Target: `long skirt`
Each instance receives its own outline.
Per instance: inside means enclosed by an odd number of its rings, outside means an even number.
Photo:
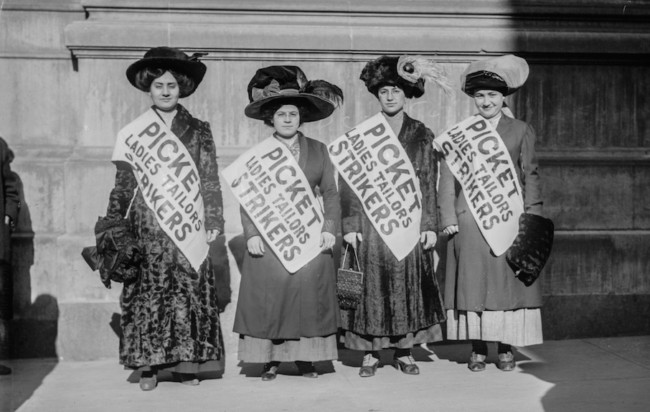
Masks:
[[[543,343],[541,315],[540,309],[519,309],[506,311],[487,311],[480,312],[448,310],[447,315],[447,338],[451,340],[477,340],[501,342],[509,345],[521,347]]]
[[[254,257],[245,252],[242,268],[242,275],[233,331],[240,334],[239,349],[239,359],[246,362],[291,361],[299,360],[310,361],[337,359],[335,334],[340,326],[340,318],[336,294],[335,271],[331,252],[323,252],[295,273],[289,273],[274,254],[269,246],[265,243],[265,254],[260,257]]]
[[[211,262],[207,258],[196,272],[187,259],[160,227],[139,194],[134,203],[131,216],[144,258],[140,276],[135,282],[124,285],[120,301],[122,310],[121,325],[123,335],[120,344],[120,363],[128,368],[144,370],[153,369],[189,373],[224,370],[224,350],[214,278]]]

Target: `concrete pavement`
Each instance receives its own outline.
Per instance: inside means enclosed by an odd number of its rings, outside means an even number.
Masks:
[[[228,353],[226,371],[222,377],[202,380],[200,386],[191,387],[170,381],[170,376],[162,375],[157,389],[151,392],[141,392],[137,384],[138,376],[121,368],[115,359],[80,362],[35,359],[2,361],[13,368],[14,374],[0,377],[0,411],[38,412],[151,411],[163,412],[224,411],[374,411],[506,411],[560,411],[583,412],[618,411],[623,412],[650,411],[650,336],[553,341],[521,349],[516,355],[517,369],[507,373],[498,370],[492,362],[484,373],[471,373],[465,363],[471,346],[466,342],[432,344],[418,349],[414,352],[422,373],[417,376],[404,375],[389,364],[392,352],[382,352],[382,364],[375,377],[362,379],[357,374],[362,355],[341,349],[339,361],[318,363],[319,379],[307,379],[299,376],[293,364],[283,364],[275,381],[263,382],[258,378],[262,365],[240,365],[234,353]],[[487,361],[494,362],[496,357],[492,353]]]

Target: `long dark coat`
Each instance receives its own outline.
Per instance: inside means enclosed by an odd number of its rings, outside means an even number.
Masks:
[[[15,225],[20,207],[20,197],[19,199],[17,176],[11,171],[10,164],[14,157],[13,153],[4,140],[0,137],[0,235],[0,262],[4,261],[8,263],[11,259],[11,251],[10,247],[11,237],[11,230],[10,226],[5,224],[5,216],[9,216]]]
[[[272,251],[268,244],[264,242],[265,254],[260,257],[254,257],[245,252],[237,307],[233,329],[237,333],[262,339],[297,339],[303,337],[317,337],[330,335],[338,331],[340,320],[336,290],[335,270],[331,251],[324,251],[295,273],[289,273]],[[324,223],[322,231],[336,235],[338,221],[340,213],[340,203],[334,175],[334,168],[329,158],[327,147],[322,143],[299,134],[300,154],[298,163],[314,192],[317,187],[322,196],[324,209]],[[245,240],[261,235],[243,209],[241,215]]]
[[[214,276],[207,258],[198,272],[194,270],[187,259],[159,225],[153,212],[148,208],[140,191],[137,192],[129,216],[132,222],[144,256],[140,277],[136,282],[124,285],[121,297],[122,318],[121,323],[123,334],[120,347],[120,362],[130,368],[160,365],[171,365],[181,362],[202,362],[223,359],[224,349],[214,285]],[[192,117],[184,107],[178,104],[178,112],[172,122],[171,129],[189,151],[199,172],[201,189],[205,207],[205,230],[216,229],[223,233],[222,199],[214,145],[209,124]],[[108,216],[125,215],[137,184],[132,170],[118,167],[114,188],[111,193],[108,211]]]
[[[506,261],[505,254],[495,257],[491,251],[472,215],[460,186],[447,166],[446,162],[442,162],[439,196],[442,227],[459,224],[459,232],[450,238],[448,245],[445,291],[445,308],[479,312],[486,310],[508,310],[522,308],[535,308],[542,306],[540,282],[527,287],[520,281],[516,279],[513,271]],[[538,214],[542,214],[542,203],[537,161],[535,153],[535,132],[527,123],[503,115],[497,126],[497,130],[507,148],[517,172],[517,177],[522,188],[525,212]]]
[[[339,179],[342,208],[342,218],[343,234],[357,232],[362,234],[363,239],[358,248],[358,259],[365,276],[362,300],[355,310],[343,312],[343,328],[359,335],[380,337],[407,335],[432,326],[446,320],[437,280],[434,273],[433,250],[424,251],[419,243],[402,261],[398,261],[383,241],[366,215],[358,198],[343,179]],[[433,133],[420,122],[404,114],[404,120],[398,138],[408,155],[419,178],[423,207],[420,231],[438,231],[437,197],[436,186],[438,174],[436,155],[432,147]]]

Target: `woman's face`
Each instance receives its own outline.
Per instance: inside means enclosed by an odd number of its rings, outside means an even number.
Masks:
[[[400,112],[404,107],[406,98],[402,89],[396,86],[382,86],[378,91],[377,96],[381,106],[382,112],[383,112],[389,115],[394,115]]]
[[[487,119],[490,119],[499,114],[502,109],[505,99],[502,93],[494,90],[479,90],[474,93],[474,102],[481,116]]]
[[[172,74],[168,71],[161,76],[155,79],[151,84],[149,94],[155,106],[162,111],[172,111],[175,109],[179,99],[180,92],[178,83]]]
[[[277,135],[284,138],[291,138],[296,135],[297,132],[300,125],[300,115],[298,107],[294,105],[283,105],[274,113],[272,123]]]

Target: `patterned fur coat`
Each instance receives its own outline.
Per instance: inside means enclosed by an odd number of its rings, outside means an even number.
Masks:
[[[431,327],[445,320],[445,314],[439,289],[434,270],[432,249],[424,251],[419,243],[401,262],[396,259],[364,213],[360,201],[343,179],[339,179],[342,210],[342,220],[343,234],[358,232],[364,236],[358,250],[358,259],[365,276],[363,297],[356,310],[343,312],[343,328],[358,335],[371,336],[401,336]],[[403,125],[397,137],[408,155],[419,178],[423,206],[421,231],[438,231],[438,223],[436,185],[438,170],[435,153],[432,146],[433,133],[420,122],[404,115]]]
[[[133,283],[125,284],[121,296],[122,317],[121,324],[123,335],[120,347],[120,362],[129,368],[164,367],[184,362],[202,362],[222,360],[224,355],[223,341],[219,318],[213,272],[207,259],[198,272],[193,269],[189,262],[159,225],[154,214],[147,206],[142,195],[138,190],[129,215],[144,256],[140,278]],[[222,234],[224,225],[222,199],[214,145],[209,124],[192,117],[184,107],[178,104],[178,110],[170,128],[189,151],[198,169],[205,208],[205,229],[218,229]],[[110,195],[108,216],[125,215],[137,184],[135,177],[131,170],[118,167],[115,186]]]

